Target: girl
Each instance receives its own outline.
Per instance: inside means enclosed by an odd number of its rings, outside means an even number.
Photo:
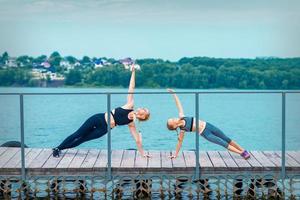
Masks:
[[[222,146],[231,151],[240,154],[244,159],[248,159],[250,158],[250,154],[234,141],[226,136],[221,130],[209,123],[204,121],[199,120],[199,132],[203,137],[209,141]],[[180,132],[178,138],[178,143],[176,147],[176,150],[175,155],[170,156],[170,158],[176,158],[180,149],[181,148],[184,137],[185,132],[194,132],[196,129],[196,123],[193,117],[185,117],[184,114],[182,106],[180,101],[176,94],[175,95],[174,90],[168,89],[167,90],[171,93],[172,93],[175,100],[175,102],[179,112],[179,118],[174,118],[168,119],[167,124],[168,129],[171,130],[175,130],[180,129]]]
[[[85,142],[102,137],[104,135],[107,133],[107,125],[110,124],[111,128],[122,125],[128,125],[131,134],[136,143],[138,150],[141,155],[145,157],[149,157],[149,155],[144,153],[142,146],[142,140],[141,133],[137,132],[136,127],[134,122],[136,119],[140,121],[145,121],[149,119],[150,113],[148,109],[144,108],[133,109],[134,103],[133,94],[128,94],[127,99],[127,103],[121,107],[113,109],[110,113],[110,122],[107,121],[108,117],[108,113],[99,113],[94,115],[87,119],[79,129],[74,133],[66,138],[60,145],[53,149],[53,157],[59,157],[61,150],[75,147]],[[135,68],[132,63],[132,71],[131,75],[129,88],[128,92],[131,93],[134,91],[135,85]]]

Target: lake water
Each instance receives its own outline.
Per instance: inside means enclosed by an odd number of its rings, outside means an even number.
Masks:
[[[200,94],[199,104],[200,108],[200,118],[213,124],[221,129],[229,136],[245,148],[251,150],[280,150],[281,146],[281,94]],[[97,113],[106,111],[106,95],[70,95],[66,96],[52,95],[41,95],[37,96],[24,96],[25,129],[25,143],[30,147],[55,147],[66,137],[72,133],[90,116]],[[145,149],[167,150],[175,148],[177,141],[177,134],[166,129],[166,118],[177,116],[177,110],[173,99],[169,94],[157,95],[150,95],[135,95],[135,101],[136,107],[148,107],[151,112],[150,120],[139,125],[143,138],[143,145]],[[19,96],[0,96],[0,144],[12,140],[20,140]],[[288,150],[300,150],[300,94],[287,94],[286,101],[286,142]],[[127,89],[96,88],[90,89],[64,88],[0,88],[0,92],[109,92],[126,92]],[[127,126],[121,126],[112,130],[112,149],[118,149],[137,148]],[[193,94],[181,94],[181,99],[186,115],[195,115],[195,98]],[[94,148],[107,149],[107,136],[98,139],[84,143],[78,148]],[[183,149],[195,149],[195,133],[187,133],[183,145]],[[200,150],[223,150],[223,148],[211,143],[200,137]],[[112,107],[123,105],[126,101],[126,95],[112,95]],[[138,89],[135,91],[166,91],[158,89]],[[194,90],[176,90],[180,91],[196,91]]]

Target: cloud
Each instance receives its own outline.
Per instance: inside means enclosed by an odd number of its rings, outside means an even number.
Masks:
[[[184,23],[188,24],[193,23],[208,23],[212,22],[216,23],[229,21],[238,22],[250,20],[260,22],[274,21],[286,18],[291,15],[299,19],[300,15],[298,11],[300,4],[298,0],[289,1],[289,4],[277,0],[263,1],[254,0],[249,2],[234,0],[227,0],[225,4],[217,0],[206,1],[202,0],[189,0],[185,1],[175,0],[171,1],[161,0],[153,0],[149,1],[143,0],[66,0],[29,0],[25,1],[17,0],[1,0],[0,13],[0,20],[3,21],[7,20],[12,21],[52,21],[80,21],[110,23],[120,23],[124,22],[133,23],[151,23],[153,22],[165,24],[170,23]]]

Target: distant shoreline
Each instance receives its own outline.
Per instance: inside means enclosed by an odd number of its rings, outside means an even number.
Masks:
[[[174,88],[205,89],[251,89],[264,90],[269,89],[273,90],[280,89],[300,89],[300,58],[291,58],[287,59],[277,58],[243,59],[222,59],[203,57],[199,57],[187,58],[185,57],[176,62],[171,62],[158,59],[140,59],[135,61],[140,70],[137,70],[136,77],[136,86],[143,88],[152,88],[156,89],[169,87]],[[120,88],[127,88],[130,76],[130,68],[128,62],[113,59],[95,58],[85,57],[79,60],[73,57],[62,57],[58,52],[54,52],[50,57],[44,56],[37,58],[24,57],[16,58],[9,57],[8,54],[2,56],[2,60],[0,63],[0,86],[35,87],[61,87],[90,88],[94,87],[101,88],[105,87]]]

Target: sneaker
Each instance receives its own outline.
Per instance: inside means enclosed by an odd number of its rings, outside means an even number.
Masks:
[[[246,150],[245,149],[241,155],[245,160],[249,159],[250,157],[250,155],[248,151]]]
[[[58,149],[58,148],[54,148],[52,149],[53,153],[52,151],[53,158],[54,157],[58,158],[60,156],[61,150]]]

